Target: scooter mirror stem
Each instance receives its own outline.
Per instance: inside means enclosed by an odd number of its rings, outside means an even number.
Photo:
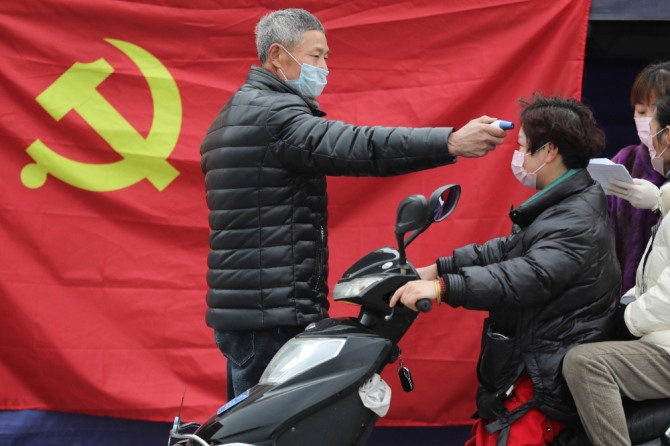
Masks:
[[[398,265],[401,271],[401,274],[406,274],[407,270],[407,261],[405,251],[405,247],[404,234],[396,234],[399,256]]]

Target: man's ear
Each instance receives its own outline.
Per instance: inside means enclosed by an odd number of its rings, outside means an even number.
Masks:
[[[282,51],[280,45],[277,43],[273,43],[270,47],[268,51],[268,62],[275,68],[280,68],[281,66],[280,56]]]

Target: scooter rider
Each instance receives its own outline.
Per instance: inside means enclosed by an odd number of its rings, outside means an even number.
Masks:
[[[576,344],[611,339],[613,335],[613,315],[617,305],[620,283],[620,269],[616,258],[613,235],[607,219],[607,204],[603,190],[590,176],[585,168],[591,157],[597,156],[604,146],[604,134],[597,126],[590,110],[575,100],[557,97],[545,98],[537,95],[531,103],[522,102],[519,148],[512,158],[512,170],[521,183],[539,191],[519,207],[510,212],[513,228],[511,235],[491,240],[482,245],[471,245],[455,250],[452,256],[439,258],[436,263],[418,271],[423,280],[410,282],[398,289],[392,297],[391,306],[399,302],[414,309],[417,300],[427,297],[457,307],[490,312],[483,329],[482,347],[477,368],[479,387],[477,394],[478,419],[473,428],[473,437],[466,445],[549,444],[568,423],[578,423],[576,409],[561,375],[561,362],[566,352]]]

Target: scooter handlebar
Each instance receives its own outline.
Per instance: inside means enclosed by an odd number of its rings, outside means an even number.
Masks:
[[[426,312],[430,311],[432,307],[432,303],[430,299],[426,298],[425,298],[418,300],[416,303],[416,308],[417,308],[419,312]]]

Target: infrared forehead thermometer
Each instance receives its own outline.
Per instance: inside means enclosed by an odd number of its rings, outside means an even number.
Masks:
[[[509,121],[500,120],[496,120],[493,122],[489,124],[491,125],[500,128],[504,130],[510,130],[514,128],[514,123]]]

